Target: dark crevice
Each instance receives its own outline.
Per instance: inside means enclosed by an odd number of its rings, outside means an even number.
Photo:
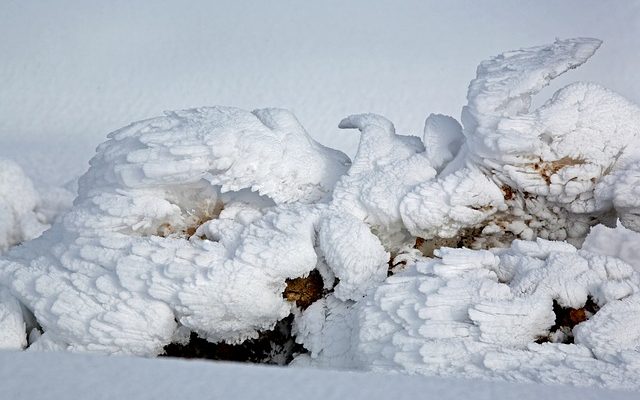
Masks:
[[[295,356],[306,351],[301,345],[296,343],[291,333],[291,327],[293,320],[293,314],[278,322],[272,330],[261,332],[258,338],[246,340],[239,344],[233,345],[222,342],[218,343],[212,343],[199,337],[192,332],[188,344],[181,344],[173,343],[164,347],[165,353],[160,356],[167,357],[177,357],[191,359],[203,359],[281,365],[288,365]]]
[[[536,340],[536,343],[554,342],[555,343],[574,344],[573,328],[579,324],[589,319],[601,308],[596,304],[591,296],[589,296],[584,306],[580,308],[576,308],[562,307],[555,299],[553,302],[553,310],[556,317],[554,325],[550,329],[548,335],[540,337]]]
[[[324,281],[319,271],[315,269],[310,272],[308,276],[291,279],[286,279],[286,287],[283,293],[283,297],[289,301],[295,302],[296,306],[303,310],[305,309],[313,303],[323,297],[329,292],[324,289]]]

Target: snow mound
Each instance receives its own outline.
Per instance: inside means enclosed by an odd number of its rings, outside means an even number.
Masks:
[[[18,165],[12,161],[5,159],[0,159],[0,255],[12,246],[37,237],[48,228],[47,216],[41,212],[42,201],[32,182]]]

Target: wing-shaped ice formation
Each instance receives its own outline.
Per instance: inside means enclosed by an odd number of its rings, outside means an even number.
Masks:
[[[345,172],[349,162],[348,158],[338,151],[327,148],[314,141],[289,111],[280,109],[262,109],[251,112],[229,107],[208,107],[181,111],[167,112],[165,116],[134,123],[109,135],[110,140],[101,145],[91,164],[95,166],[83,179],[93,183],[80,187],[89,187],[93,190],[112,185],[132,189],[154,187],[159,185],[184,184],[205,179],[213,185],[220,186],[222,192],[249,189],[272,199],[277,203],[318,201],[329,195],[337,179]]]
[[[345,156],[312,141],[294,117],[288,111],[271,109],[246,112],[238,109],[217,107],[169,113],[164,117],[138,122],[111,134],[91,162],[91,169],[79,180],[79,195],[72,209],[42,237],[16,249],[0,263],[0,279],[34,315],[45,333],[38,337],[36,347],[112,353],[159,354],[181,329],[188,329],[209,340],[233,343],[254,337],[262,330],[270,329],[295,307],[282,296],[289,279],[303,277],[329,260],[329,275],[339,279],[342,298],[359,298],[370,287],[385,279],[388,256],[376,236],[353,235],[347,246],[325,248],[317,243],[318,233],[334,238],[349,232],[340,221],[349,221],[324,204],[336,181],[349,164]],[[365,260],[349,248],[364,240],[370,241]],[[324,218],[332,221],[319,226]],[[333,288],[333,278],[326,287]]]
[[[635,229],[639,226],[636,177],[640,158],[640,108],[618,95],[594,83],[574,83],[560,90],[540,108],[530,111],[531,98],[555,77],[582,64],[597,50],[601,42],[595,39],[581,38],[557,41],[550,45],[508,52],[481,63],[468,91],[468,103],[462,111],[464,141],[453,159],[442,168],[442,159],[432,155],[433,163],[443,169],[438,176],[438,182],[453,181],[453,177],[479,170],[493,183],[487,182],[485,193],[493,193],[492,202],[499,202],[496,189],[501,189],[507,212],[487,212],[484,220],[471,218],[463,224],[444,224],[451,229],[473,229],[508,243],[514,238],[531,239],[537,237],[581,243],[591,226],[600,222],[611,224],[616,214],[625,225]],[[412,233],[430,238],[440,233],[433,231],[434,195],[425,196],[437,183],[428,182],[416,187],[404,200],[403,219]],[[424,137],[437,148],[447,148],[443,144],[458,137],[452,124],[441,132],[450,132],[451,138],[437,140],[433,138],[437,120],[427,121]],[[457,201],[471,205],[479,202],[479,194],[473,190]],[[480,239],[476,246],[497,241]],[[454,152],[442,150],[448,160]],[[444,204],[445,213],[450,213],[451,205]],[[480,208],[494,209],[479,203]],[[456,233],[443,233],[446,238]]]
[[[338,326],[348,326],[352,337],[332,342],[316,333],[314,339],[325,344],[314,348],[315,363],[341,363],[356,365],[363,369],[404,371],[429,375],[455,375],[583,385],[592,384],[621,388],[637,388],[636,372],[640,358],[637,347],[640,336],[640,326],[635,322],[640,304],[640,274],[631,266],[618,259],[576,249],[568,244],[539,240],[535,242],[516,241],[510,249],[498,251],[443,249],[436,253],[441,258],[420,262],[389,278],[353,308],[355,315],[325,321],[323,328],[329,335]],[[344,356],[345,350],[351,358]]]
[[[373,114],[362,114],[349,117],[340,122],[340,128],[358,128],[361,132],[361,138],[357,154],[349,171],[339,180],[333,193],[332,205],[342,212],[346,212],[367,223],[383,238],[387,248],[394,249],[398,247],[394,242],[403,240],[401,233],[403,229],[399,208],[401,199],[416,185],[434,177],[436,173],[425,153],[424,146],[418,137],[397,135],[392,123],[384,117]]]

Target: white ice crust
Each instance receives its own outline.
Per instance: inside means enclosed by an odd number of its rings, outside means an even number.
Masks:
[[[602,43],[598,39],[578,38],[505,53],[481,63],[470,86],[460,124],[451,117],[432,114],[427,118],[422,138],[397,134],[391,121],[374,113],[347,116],[338,126],[361,131],[360,147],[352,163],[345,155],[314,142],[290,111],[275,109],[248,111],[224,106],[169,112],[164,116],[135,123],[115,132],[98,149],[79,185],[74,207],[37,238],[50,221],[38,219],[38,194],[12,163],[0,161],[0,252],[22,241],[0,258],[0,347],[156,355],[191,331],[212,342],[238,343],[256,336],[292,313],[295,338],[310,352],[295,359],[295,364],[530,381],[640,388],[640,267],[637,250],[640,225],[640,108],[596,83],[574,83],[562,89],[538,109],[530,110],[532,96],[561,74],[586,62]],[[323,278],[325,294],[304,310],[282,297],[289,279],[306,277],[316,269]],[[556,326],[560,308],[585,316],[574,327]]]

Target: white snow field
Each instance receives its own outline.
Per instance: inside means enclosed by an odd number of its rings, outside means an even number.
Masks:
[[[636,399],[636,393],[587,388],[463,380],[442,379],[383,374],[367,374],[344,371],[315,370],[178,360],[153,360],[125,357],[107,357],[57,353],[24,353],[0,352],[0,379],[3,399],[20,400],[40,399],[45,400],[125,399],[150,400],[169,398],[190,399],[272,399],[295,398],[314,400],[337,399],[414,399],[419,398],[492,400],[497,398],[504,399],[534,400],[558,397],[567,400],[609,399],[613,400]]]
[[[638,81],[629,78],[638,66],[639,3],[621,2],[614,6],[586,2],[540,5],[432,4],[315,4],[303,9],[284,1],[268,5],[195,3],[189,8],[172,3],[40,4],[6,2],[0,5],[0,29],[22,39],[0,43],[7,56],[0,67],[0,349],[27,351],[0,353],[0,370],[13,391],[28,385],[33,395],[81,367],[90,383],[103,374],[136,379],[136,369],[148,371],[132,385],[110,387],[114,390],[139,390],[138,399],[154,394],[140,387],[157,373],[172,375],[162,384],[194,387],[183,394],[201,395],[214,381],[191,382],[206,373],[237,378],[241,393],[225,384],[220,395],[251,395],[266,383],[308,381],[310,396],[393,394],[401,387],[452,396],[473,394],[474,398],[559,395],[589,397],[627,395],[597,390],[640,390],[640,103]],[[257,351],[245,360],[292,365],[284,369],[192,362],[69,355],[68,352],[150,357],[212,348],[213,344]],[[59,367],[35,386],[23,380],[21,368],[45,372],[53,363]],[[559,386],[526,386],[537,384],[591,386],[587,391]],[[422,375],[361,375],[352,371]],[[66,388],[54,385],[51,393],[63,393]],[[253,377],[258,387],[242,382]]]

